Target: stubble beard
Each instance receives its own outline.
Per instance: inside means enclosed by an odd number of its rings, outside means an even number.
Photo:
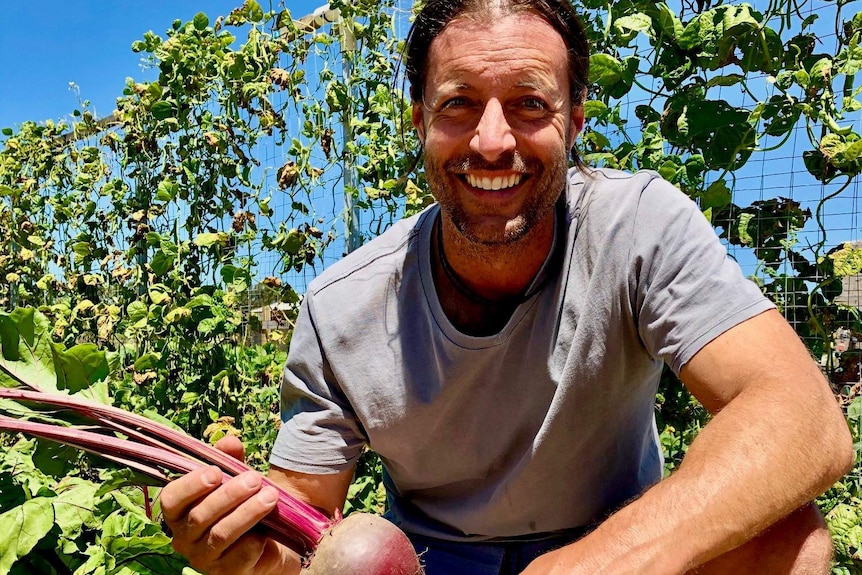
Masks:
[[[510,153],[491,164],[479,156],[462,156],[442,162],[432,153],[426,151],[425,170],[430,190],[444,213],[464,239],[477,247],[494,247],[511,245],[525,239],[536,226],[547,217],[565,187],[567,177],[568,163],[565,153],[548,164],[544,164],[536,158],[524,158],[516,152]],[[515,170],[530,174],[527,183],[532,189],[517,213],[511,216],[491,213],[470,214],[462,199],[455,190],[457,174],[462,173],[469,168],[485,170]]]

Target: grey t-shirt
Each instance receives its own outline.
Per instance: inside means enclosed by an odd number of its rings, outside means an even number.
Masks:
[[[402,222],[327,270],[310,284],[300,313],[282,383],[282,426],[270,461],[277,466],[305,473],[332,473],[352,466],[366,443],[380,455],[385,466],[391,518],[406,531],[453,540],[477,540],[526,536],[592,524],[661,478],[662,460],[654,419],[654,398],[663,361],[677,371],[705,344],[733,326],[773,306],[728,257],[710,225],[690,199],[652,172],[627,173],[604,170],[571,171],[565,197],[563,260],[537,294],[519,306],[500,333],[487,337],[467,336],[453,327],[443,312],[435,292],[430,263],[431,229],[440,209],[436,206]]]

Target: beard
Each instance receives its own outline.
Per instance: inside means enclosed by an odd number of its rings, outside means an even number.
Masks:
[[[478,154],[466,155],[443,161],[434,154],[426,150],[425,161],[425,170],[430,190],[444,212],[463,238],[472,243],[490,247],[515,243],[527,237],[531,231],[551,213],[556,202],[566,185],[568,162],[565,150],[548,164],[536,158],[524,157],[516,151],[507,153],[493,162],[488,162]],[[511,206],[473,203],[467,195],[458,192],[459,186],[467,186],[461,175],[469,170],[495,171],[499,170],[516,171],[526,175],[519,185],[525,187],[517,193],[524,198],[514,211]]]

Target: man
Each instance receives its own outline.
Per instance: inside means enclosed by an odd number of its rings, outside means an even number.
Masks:
[[[582,104],[587,82],[587,44],[567,0],[431,0],[417,19],[408,41],[407,69],[413,102],[413,121],[425,149],[426,173],[438,205],[402,223],[322,274],[309,287],[292,342],[282,388],[284,422],[272,456],[270,478],[333,515],[343,504],[357,458],[366,443],[382,455],[392,520],[404,529],[422,555],[428,575],[548,574],[827,573],[831,547],[822,519],[810,501],[849,469],[853,459],[848,430],[827,385],[794,332],[753,284],[743,279],[692,202],[653,174],[567,168],[567,157],[584,122]],[[274,494],[251,472],[216,488],[222,475],[211,468],[174,481],[162,492],[162,507],[177,549],[207,574],[296,573],[297,557],[274,542],[247,531],[274,506]],[[663,481],[652,403],[664,361],[715,416],[693,443],[678,471]],[[234,443],[221,446],[240,456],[242,448]]]

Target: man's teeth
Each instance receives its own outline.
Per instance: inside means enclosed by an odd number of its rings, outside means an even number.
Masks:
[[[508,176],[488,177],[478,177],[467,173],[466,180],[472,186],[481,189],[494,191],[512,187],[518,185],[522,179],[522,174],[516,174]]]

